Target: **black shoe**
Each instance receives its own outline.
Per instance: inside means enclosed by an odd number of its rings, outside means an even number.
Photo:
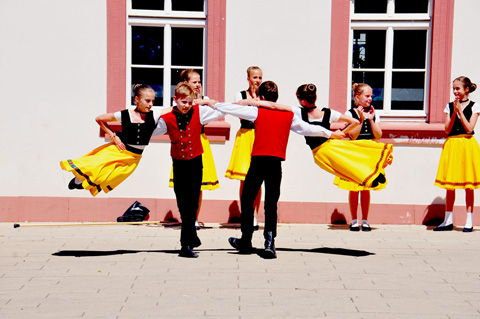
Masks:
[[[371,227],[367,224],[363,225],[362,226],[362,231],[366,231],[367,232],[371,231]]]
[[[353,226],[351,223],[349,227],[350,231],[354,231],[356,232],[360,230],[360,228],[358,224],[354,226]]]
[[[199,255],[194,252],[193,251],[191,246],[183,246],[180,251],[179,256],[179,257],[192,258],[197,258],[198,256]]]
[[[253,249],[253,248],[250,242],[250,244],[246,244],[242,242],[242,239],[231,237],[228,240],[228,241],[232,247],[239,251],[240,254],[248,254],[252,253]]]
[[[259,225],[254,225],[253,228],[254,231],[258,231],[259,229]]]
[[[272,259],[277,258],[276,249],[275,250],[274,240],[272,232],[268,232],[265,241],[265,258],[267,258]]]
[[[473,227],[469,228],[465,227],[463,228],[463,232],[473,232]]]
[[[75,189],[83,189],[83,188],[82,184],[76,184],[75,182],[75,178],[74,178],[69,182],[68,187],[68,189],[72,190]]]
[[[433,231],[452,231],[454,227],[453,224],[449,224],[451,225],[439,226],[434,228]]]
[[[386,181],[385,175],[381,173],[372,183],[371,187],[374,188],[378,186],[380,184],[384,184]]]

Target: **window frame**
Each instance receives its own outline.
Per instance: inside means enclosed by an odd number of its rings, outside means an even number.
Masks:
[[[350,6],[349,59],[349,64],[348,83],[352,83],[352,73],[356,71],[373,72],[384,72],[383,109],[376,110],[381,117],[383,121],[420,121],[425,122],[427,118],[429,107],[429,90],[430,78],[427,76],[430,74],[431,40],[431,16],[433,1],[429,0],[428,12],[419,14],[394,14],[394,0],[387,0],[387,13],[383,14],[355,14],[355,1],[352,0]],[[425,68],[421,69],[397,69],[393,68],[393,59],[394,31],[399,30],[426,30],[426,47]],[[383,68],[373,69],[357,69],[352,67],[353,43],[353,33],[358,30],[385,30],[386,34],[385,47],[385,64]],[[391,106],[393,89],[392,82],[394,72],[404,72],[421,73],[425,74],[423,98],[423,110],[392,110]],[[351,87],[347,88],[351,91]]]
[[[427,115],[425,121],[384,121],[380,123],[383,133],[382,141],[398,144],[417,145],[442,145],[446,137],[443,110],[450,99],[451,85],[452,49],[453,42],[454,0],[445,0],[443,1],[433,1],[432,14],[431,40],[429,70],[427,75],[429,79]],[[332,6],[330,57],[330,76],[329,101],[335,101],[331,108],[344,113],[351,102],[351,84],[349,80],[349,66],[352,62],[349,58],[350,42],[351,3],[355,0],[334,0]]]
[[[173,84],[171,82],[171,73],[172,69],[183,68],[193,68],[196,70],[202,70],[202,89],[204,89],[207,81],[204,79],[206,60],[206,34],[205,29],[206,25],[206,21],[198,19],[170,19],[162,18],[140,17],[128,17],[126,59],[127,65],[126,84],[127,88],[131,86],[132,67],[144,68],[163,69],[163,101],[162,105],[166,106],[170,105],[172,97],[171,94],[171,88]],[[161,65],[151,65],[147,66],[139,65],[132,64],[132,44],[131,40],[132,36],[132,27],[136,26],[149,27],[162,27],[164,34],[164,63]],[[181,28],[184,27],[203,29],[203,57],[202,66],[178,66],[172,67],[171,56],[172,42],[172,28]],[[126,89],[126,100],[128,104],[131,99],[131,92]]]
[[[131,103],[130,97],[129,80],[127,81],[127,39],[127,4],[127,0],[107,0],[107,91],[106,112],[111,113],[122,110]],[[205,11],[206,19],[204,47],[204,61],[205,59],[203,83],[204,94],[221,101],[225,99],[226,40],[226,0],[205,0]],[[223,119],[219,119],[208,124],[205,128],[205,132],[211,142],[223,143],[229,139],[231,125]],[[152,141],[169,141],[168,136],[164,135],[157,137],[153,137]],[[119,122],[110,126],[115,130],[120,128]],[[105,135],[100,129],[100,137]],[[175,12],[171,13],[173,18]]]

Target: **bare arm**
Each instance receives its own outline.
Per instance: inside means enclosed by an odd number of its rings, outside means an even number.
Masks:
[[[118,121],[115,117],[114,113],[108,113],[101,115],[97,116],[95,120],[101,128],[109,137],[116,145],[119,150],[122,151],[126,149],[125,146],[118,136],[116,136],[115,132],[112,131],[108,125],[107,122],[109,122]]]
[[[454,120],[454,119],[453,115],[458,114],[460,117],[461,122],[467,133],[471,133],[473,131],[477,121],[478,117],[478,113],[475,113],[471,115],[470,121],[467,120],[464,114],[462,109],[461,104],[458,98],[456,98],[454,102],[454,111],[452,117],[447,119],[451,123],[446,124],[446,132],[449,134],[453,126]]]

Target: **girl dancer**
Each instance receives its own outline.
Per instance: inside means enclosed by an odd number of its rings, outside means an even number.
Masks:
[[[68,185],[68,189],[87,189],[94,197],[102,190],[107,194],[133,173],[140,161],[144,149],[149,142],[161,114],[169,112],[171,108],[159,109],[152,109],[155,98],[155,91],[148,85],[136,84],[133,89],[136,108],[132,110],[125,110],[113,113],[109,113],[97,116],[96,120],[102,129],[112,141],[95,149],[82,157],[75,159],[70,159],[60,162],[61,168],[74,174],[75,176]],[[122,123],[122,131],[117,134],[111,130],[107,122],[118,121]]]
[[[391,154],[393,150],[392,144],[387,144],[362,140],[348,141],[337,139],[329,139],[321,137],[315,137],[305,136],[307,145],[311,148],[315,163],[323,169],[330,173],[363,186],[371,187],[375,187],[386,182],[384,168],[391,163],[393,158]],[[292,107],[266,101],[240,101],[241,104],[247,104],[256,105],[284,110],[291,110],[304,121],[313,125],[319,125],[330,130],[330,122],[341,120],[350,124],[342,131],[346,134],[350,132],[360,121],[328,108],[318,109],[315,104],[316,98],[316,88],[314,84],[303,84],[297,90],[297,97],[302,107]]]
[[[250,165],[251,158],[251,154],[255,137],[254,128],[254,122],[243,119],[240,118],[241,126],[236,135],[235,141],[229,165],[226,172],[225,177],[232,179],[236,179],[240,180],[240,185],[239,194],[241,199],[243,189],[244,181]],[[249,84],[249,88],[236,94],[234,98],[234,102],[246,99],[259,100],[258,91],[259,86],[261,85],[263,76],[262,71],[258,66],[252,66],[247,69],[247,80]],[[261,187],[254,202],[254,230],[259,230],[258,219],[257,219],[261,201]]]
[[[437,231],[451,231],[453,228],[453,211],[455,199],[455,189],[465,189],[466,195],[466,205],[467,217],[463,232],[473,232],[473,223],[474,189],[480,188],[480,170],[476,165],[480,160],[480,148],[476,140],[473,136],[475,127],[480,111],[480,105],[474,102],[469,99],[469,94],[475,91],[477,87],[468,77],[460,76],[453,81],[453,91],[455,98],[454,102],[450,102],[443,111],[448,114],[445,124],[445,130],[448,135],[443,147],[436,178],[435,185],[440,187],[446,189],[446,211],[443,223],[432,230]]]
[[[362,124],[356,127],[348,134],[351,140],[376,140],[380,139],[382,135],[382,131],[379,124],[379,116],[375,114],[375,109],[371,106],[372,98],[372,89],[368,84],[360,83],[354,83],[352,87],[354,100],[354,107],[346,112],[345,114],[354,118],[360,121]],[[336,177],[333,183],[339,187],[349,191],[349,204],[352,221],[350,227],[350,231],[359,231],[360,227],[358,221],[357,214],[359,194],[362,212],[362,218],[361,227],[362,231],[370,231],[371,229],[368,223],[368,216],[370,204],[370,189],[379,190],[385,188],[385,183],[373,188],[362,186],[338,177]]]

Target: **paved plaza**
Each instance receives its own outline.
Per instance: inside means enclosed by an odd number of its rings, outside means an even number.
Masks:
[[[278,259],[262,259],[262,231],[255,232],[253,243],[259,250],[251,255],[240,255],[229,246],[226,238],[240,235],[240,230],[211,223],[198,232],[203,244],[195,250],[201,256],[196,259],[178,258],[179,228],[152,225],[88,226],[50,226],[13,228],[13,223],[0,223],[0,318],[276,318],[452,318],[480,318],[480,232],[477,226],[473,233],[463,233],[460,228],[450,232],[434,232],[418,225],[372,225],[372,232],[350,232],[346,226],[303,224],[279,224],[276,242]]]

